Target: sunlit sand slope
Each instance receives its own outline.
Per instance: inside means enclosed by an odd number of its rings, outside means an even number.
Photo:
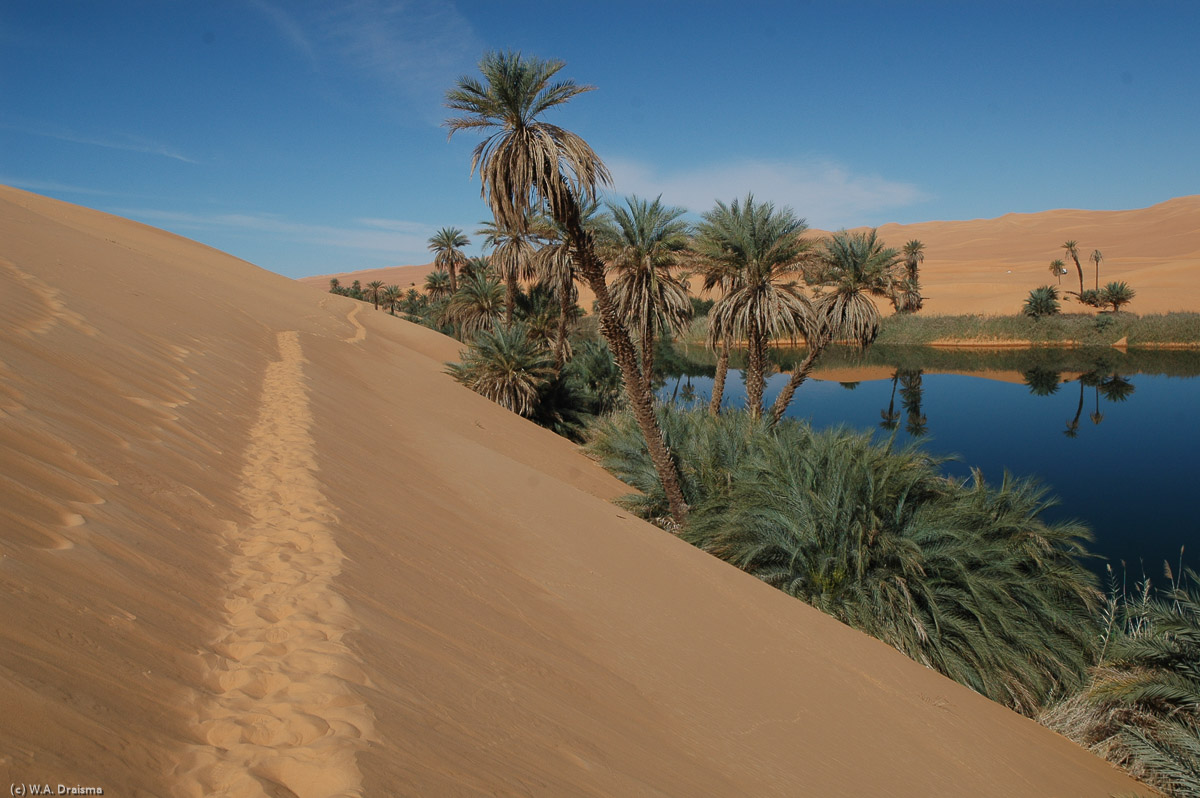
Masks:
[[[331,796],[336,795],[1112,796],[1138,787],[1079,748],[640,521],[608,503],[623,487],[563,441],[457,386],[442,371],[458,345],[428,331],[152,228],[10,189],[0,189],[0,741],[0,782],[102,787],[107,795]]]
[[[1038,213],[1009,214],[995,219],[882,225],[877,232],[887,244],[898,248],[911,239],[923,241],[927,255],[920,274],[927,298],[925,312],[933,314],[1016,314],[1031,289],[1048,284],[1059,285],[1048,266],[1055,259],[1065,260],[1069,274],[1061,276],[1061,289],[1079,291],[1079,273],[1060,245],[1069,240],[1076,240],[1086,289],[1097,285],[1096,267],[1089,257],[1095,249],[1102,252],[1098,285],[1125,280],[1138,294],[1126,309],[1141,314],[1200,310],[1200,194],[1171,200],[1143,209],[1119,211],[1055,210]],[[1090,310],[1072,301],[1064,303],[1064,313]]]

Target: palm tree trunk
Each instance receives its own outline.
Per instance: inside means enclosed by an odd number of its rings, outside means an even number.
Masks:
[[[760,419],[762,415],[762,399],[765,387],[765,343],[759,330],[756,319],[752,317],[749,322],[748,339],[749,354],[746,374],[747,396],[747,408],[752,418],[756,420]]]
[[[653,398],[653,365],[654,355],[653,346],[654,342],[650,319],[646,319],[642,324],[641,337],[642,370],[646,390]]]
[[[558,340],[556,344],[556,357],[555,368],[556,372],[560,372],[565,364],[567,337],[568,321],[570,309],[571,278],[567,274],[560,285],[560,317],[558,325]]]
[[[646,441],[650,457],[662,485],[674,521],[681,527],[686,523],[689,507],[683,495],[677,465],[672,457],[656,417],[653,402],[638,367],[636,352],[626,328],[621,322],[606,285],[604,265],[595,254],[592,238],[583,228],[578,205],[573,195],[565,194],[552,210],[553,215],[564,227],[580,273],[587,282],[595,295],[601,330],[611,349],[622,374],[624,384],[636,420]]]
[[[506,307],[506,319],[505,326],[510,329],[512,325],[515,308],[515,301],[517,290],[517,282],[515,274],[508,274],[505,279],[506,283],[506,295],[505,299]]]
[[[798,368],[794,370],[787,384],[781,392],[773,406],[769,423],[769,427],[774,427],[784,415],[797,388],[805,381],[829,341],[820,338],[819,340],[807,342],[809,347],[805,358]]]
[[[451,260],[448,265],[448,269],[450,281],[450,287],[451,295],[457,292],[456,264]]]
[[[1084,290],[1084,277],[1082,272],[1082,268],[1080,262],[1076,256],[1072,256],[1074,262],[1077,268],[1079,279],[1080,290],[1080,294],[1082,294]]]
[[[710,403],[710,414],[714,416],[719,415],[723,398],[723,391],[727,374],[729,357],[729,340],[724,340],[721,344],[721,349],[717,364],[712,391],[712,395]]]

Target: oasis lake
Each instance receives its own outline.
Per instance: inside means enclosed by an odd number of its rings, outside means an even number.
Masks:
[[[787,417],[806,420],[818,428],[839,425],[874,433],[878,442],[894,437],[897,447],[916,440],[931,454],[956,458],[944,466],[946,475],[966,479],[976,467],[988,483],[999,484],[1006,470],[1015,476],[1036,478],[1059,502],[1042,515],[1048,521],[1079,519],[1094,531],[1092,550],[1099,557],[1089,565],[1101,575],[1110,562],[1117,577],[1134,581],[1144,574],[1163,585],[1163,561],[1176,570],[1184,546],[1183,564],[1200,565],[1200,352],[1039,349],[975,351],[876,346],[864,353],[832,347],[795,395]],[[657,391],[661,400],[708,406],[716,356],[699,346],[662,350],[657,364],[666,375]],[[764,400],[768,409],[803,353],[779,348],[771,353],[778,370],[769,376]],[[745,402],[745,388],[736,354],[731,360],[722,406],[741,409]]]

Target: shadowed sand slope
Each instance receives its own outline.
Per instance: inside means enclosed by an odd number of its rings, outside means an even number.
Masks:
[[[1138,788],[1106,764],[1043,729],[626,514],[606,501],[624,489],[569,444],[455,385],[442,371],[458,345],[351,300],[326,295],[166,232],[14,190],[0,188],[0,707],[0,780],[102,787],[112,795],[518,795],[1109,796]]]
[[[983,314],[1006,315],[1019,313],[1029,291],[1044,284],[1058,284],[1048,268],[1056,257],[1064,260],[1070,273],[1061,277],[1063,290],[1078,290],[1078,273],[1060,245],[1068,240],[1077,240],[1086,289],[1096,286],[1096,269],[1089,257],[1095,249],[1103,252],[1098,285],[1124,280],[1138,292],[1128,310],[1141,314],[1187,311],[1200,312],[1200,194],[1173,199],[1144,209],[1116,211],[1056,210],[966,221],[937,221],[905,225],[885,223],[877,231],[887,245],[897,248],[915,238],[925,243],[926,258],[920,270],[927,315]],[[330,277],[337,276],[346,285],[359,278],[364,285],[375,279],[407,288],[414,282],[420,288],[432,266],[406,266],[305,278],[300,281],[327,289]],[[1064,312],[1095,312],[1072,301],[1064,303]],[[590,310],[593,295],[581,287],[580,306]],[[891,311],[887,301],[880,301],[881,310]],[[812,236],[828,234],[814,229]]]

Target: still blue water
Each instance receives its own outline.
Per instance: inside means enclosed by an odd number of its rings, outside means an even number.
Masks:
[[[1175,565],[1185,544],[1184,564],[1200,565],[1200,379],[1138,374],[1099,385],[1086,385],[1077,377],[1059,385],[1051,395],[1035,395],[1029,386],[962,374],[921,374],[908,372],[904,381],[887,379],[863,381],[851,390],[836,382],[809,379],[796,393],[787,416],[810,420],[815,427],[842,425],[875,432],[877,441],[893,434],[880,426],[891,403],[896,417],[897,442],[903,444],[917,437],[930,452],[958,458],[945,469],[952,476],[967,477],[971,466],[981,469],[986,482],[999,483],[1006,469],[1016,476],[1035,476],[1061,503],[1043,516],[1048,520],[1080,519],[1096,533],[1092,550],[1110,562],[1119,575],[1123,560],[1130,576],[1140,577],[1143,572],[1161,582],[1163,560]],[[723,405],[742,408],[746,397],[741,372],[730,369]],[[708,404],[713,379],[706,377],[683,378],[681,387],[686,398],[689,381],[697,401]],[[764,402],[768,409],[787,380],[787,373],[770,376]],[[663,400],[679,395],[674,377],[659,392]],[[1103,572],[1105,560],[1098,560],[1092,569]]]

